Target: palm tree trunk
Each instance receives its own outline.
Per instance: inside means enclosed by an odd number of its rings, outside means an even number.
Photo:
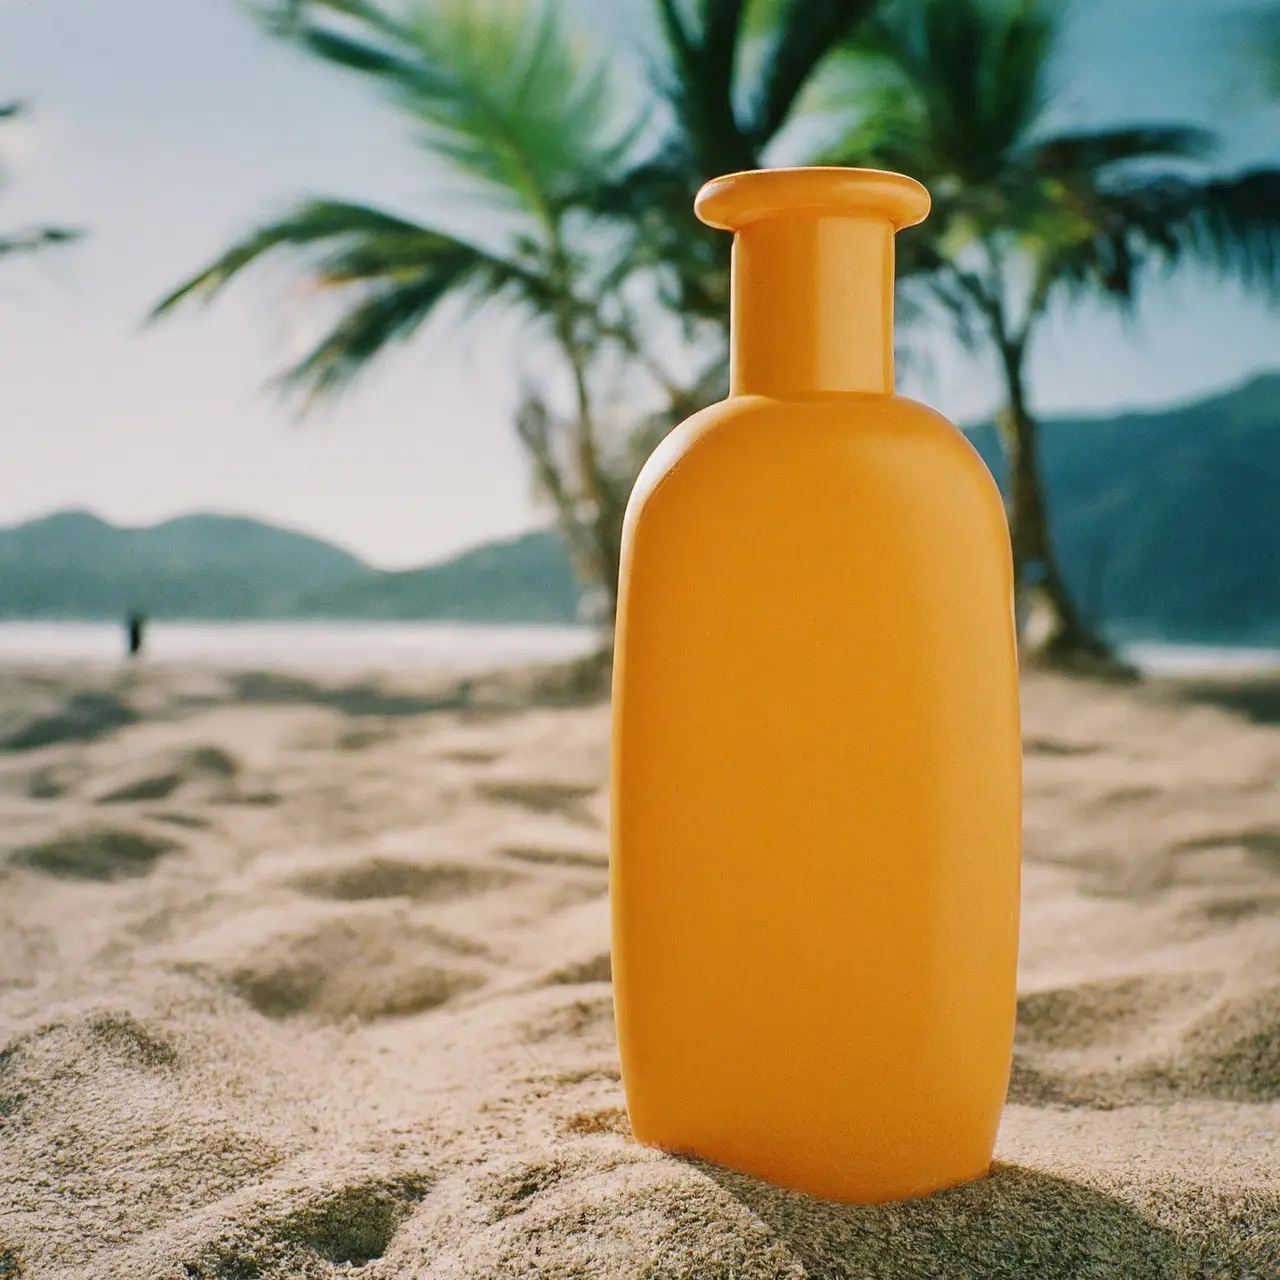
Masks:
[[[1105,641],[1084,621],[1067,588],[1051,538],[1047,506],[1039,462],[1037,424],[1027,409],[1022,372],[1022,344],[1003,342],[1001,352],[1008,402],[996,417],[1008,465],[1006,502],[1014,562],[1020,647],[1032,661],[1060,668],[1129,671],[1112,653]]]
[[[592,575],[603,599],[599,624],[610,632],[616,617],[619,587],[621,522],[612,487],[602,469],[584,361],[581,353],[575,346],[570,352],[577,402],[577,441],[578,485],[582,501],[591,508],[588,523],[592,546]]]
[[[532,463],[538,490],[554,506],[557,527],[579,582],[586,589],[598,591],[602,598],[596,620],[609,629],[616,615],[623,503],[610,477],[601,468],[585,375],[574,353],[565,352],[574,372],[577,403],[575,416],[567,425],[572,433],[570,458],[565,459],[554,438],[557,426],[545,403],[537,394],[527,395],[516,415],[516,432]]]
[[[610,639],[617,610],[620,563],[620,532],[612,529],[611,489],[602,470],[588,378],[590,351],[577,332],[570,258],[557,225],[548,224],[552,247],[553,275],[559,286],[554,312],[555,336],[571,372],[576,404],[576,435],[574,449],[577,471],[576,484],[571,479],[565,491],[574,503],[571,524],[585,535],[587,585],[599,590],[602,604],[597,620]],[[589,508],[589,515],[582,511],[583,505]]]

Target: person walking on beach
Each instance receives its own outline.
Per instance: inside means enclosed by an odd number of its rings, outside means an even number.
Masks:
[[[146,621],[145,615],[137,611],[130,611],[126,619],[127,647],[128,658],[132,660],[140,656],[144,644]]]

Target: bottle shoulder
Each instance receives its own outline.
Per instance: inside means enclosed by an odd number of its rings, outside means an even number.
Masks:
[[[930,469],[942,468],[954,475],[954,483],[982,488],[988,501],[999,503],[999,492],[983,460],[961,430],[939,412],[915,400],[898,395],[845,393],[794,400],[780,400],[755,396],[732,397],[701,410],[675,428],[652,453],[636,483],[630,506],[638,509],[677,479],[698,486],[738,480],[750,473],[779,476],[842,470],[867,474],[911,474],[927,457]]]

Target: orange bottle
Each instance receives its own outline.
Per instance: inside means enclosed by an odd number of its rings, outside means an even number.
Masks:
[[[852,169],[795,169],[734,174],[708,183],[696,199],[702,221],[734,232],[731,395],[676,428],[643,468],[626,515],[614,681],[612,908],[616,1016],[627,1104],[636,1138],[828,1199],[864,1203],[919,1196],[987,1173],[1007,1084],[1014,1026],[1020,854],[1021,762],[1010,548],[999,491],[965,436],[931,409],[893,395],[893,234],[927,215],[929,194],[904,175]]]

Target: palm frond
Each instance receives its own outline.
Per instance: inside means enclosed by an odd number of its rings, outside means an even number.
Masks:
[[[880,150],[909,156],[923,175],[971,186],[995,181],[1010,157],[1024,148],[1046,106],[1055,27],[1045,0],[900,0],[879,10],[859,27],[849,56],[839,60],[822,108],[826,111],[844,111],[851,123],[834,152],[876,144]]]
[[[693,47],[692,23],[691,16],[687,14],[677,0],[656,0],[655,8],[662,33],[666,41],[679,55]]]
[[[369,30],[394,35],[398,29],[398,20],[368,0],[252,0],[251,7],[263,24],[277,35],[297,36],[305,32],[315,11],[319,11],[353,20]]]
[[[403,31],[399,20],[366,0],[260,0],[251,7],[260,24],[271,34],[297,43],[323,59],[353,70],[389,77],[398,74],[412,74],[412,65],[396,55],[398,47],[403,44]],[[341,25],[336,27],[329,25],[335,18]]]
[[[722,313],[727,300],[729,241],[701,224],[693,214],[693,198],[700,184],[717,173],[757,167],[760,158],[736,112],[736,83],[749,14],[749,0],[655,0],[666,55],[654,71],[655,86],[669,115],[660,144],[621,174],[592,184],[591,206],[599,214],[629,228],[629,257],[637,270],[654,269],[661,302],[690,322]]]
[[[339,275],[332,283],[358,283],[357,300],[318,344],[280,379],[282,385],[303,391],[309,403],[345,387],[391,344],[411,337],[444,299],[472,289],[491,299],[516,282],[493,270],[493,263],[479,260],[462,248],[421,265],[416,272],[393,271],[382,277],[362,276],[355,280]],[[340,273],[350,268],[339,261]]]
[[[739,43],[744,14],[744,0],[702,0],[702,71],[707,80],[708,95],[717,102],[726,101],[732,114],[733,77],[739,51]]]
[[[756,159],[737,116],[735,105],[735,75],[745,14],[744,0],[700,0],[692,12],[683,12],[675,0],[657,0],[658,14],[669,57],[659,77],[658,86],[674,117],[674,135],[680,142],[669,157],[683,167],[692,186],[720,171],[755,167]]]
[[[36,253],[44,249],[67,245],[81,239],[85,233],[81,229],[55,226],[27,227],[0,235],[0,259]],[[15,100],[0,104],[0,122],[10,121],[21,117],[27,113],[28,107],[24,101]]]
[[[745,39],[750,40],[769,38],[774,31],[784,11],[792,0],[746,0],[743,17],[742,34]]]
[[[79,229],[55,227],[42,227],[23,230],[0,237],[0,259],[37,252],[43,249],[69,244],[81,239],[84,233]]]
[[[412,238],[428,256],[437,245],[451,242],[451,238],[374,207],[335,199],[310,200],[281,219],[258,228],[226,251],[223,255],[156,304],[151,314],[156,319],[192,297],[210,301],[242,272],[276,250],[304,251],[326,244],[360,242],[367,245],[386,239],[400,245]]]
[[[809,97],[808,115],[816,121],[823,118],[831,122],[825,139],[814,152],[813,163],[824,165],[848,165],[891,169],[907,173],[927,175],[935,182],[940,178],[927,111],[920,95],[891,62],[865,50],[855,50],[833,59],[833,70]]]
[[[1115,165],[1156,160],[1202,160],[1211,154],[1217,145],[1215,135],[1207,129],[1186,125],[1135,125],[1127,127],[1075,132],[1054,137],[1034,144],[1029,155],[1029,163],[1041,175],[1070,181],[1099,172]]]
[[[256,230],[156,305],[150,318],[163,316],[188,299],[211,299],[246,269],[277,251],[307,256],[311,282],[317,290],[337,290],[355,299],[328,335],[283,378],[287,384],[306,389],[312,398],[345,384],[389,344],[411,335],[445,298],[454,297],[488,301],[507,296],[538,306],[545,304],[546,281],[518,264],[493,255],[468,242],[371,207],[342,201],[310,201],[283,219]]]
[[[862,23],[876,8],[877,0],[787,0],[772,6],[768,46],[760,76],[759,90],[751,114],[748,131],[757,150],[762,150],[788,120],[802,91],[817,69]]]
[[[559,5],[545,0],[412,0],[401,17],[365,0],[288,0],[268,13],[274,29],[320,57],[377,79],[395,102],[417,122],[426,145],[495,203],[551,221],[560,205],[592,175],[614,169],[633,144],[635,133],[622,119],[615,81],[605,63],[587,53]]]
[[[985,13],[986,22],[978,25],[983,39],[992,38],[993,46],[981,64],[978,119],[995,131],[1007,149],[1013,150],[1034,131],[1049,102],[1051,90],[1049,76],[1055,56],[1059,26],[1054,14],[1053,0],[998,0],[992,13]]]
[[[1093,225],[1091,233],[1061,246],[1055,257],[1055,270],[1067,287],[1098,286],[1123,302],[1132,303],[1143,266],[1149,263],[1171,267],[1190,261],[1280,299],[1280,169],[1256,169],[1232,177],[1197,180],[1174,176],[1132,181],[1096,192],[1086,213]]]

